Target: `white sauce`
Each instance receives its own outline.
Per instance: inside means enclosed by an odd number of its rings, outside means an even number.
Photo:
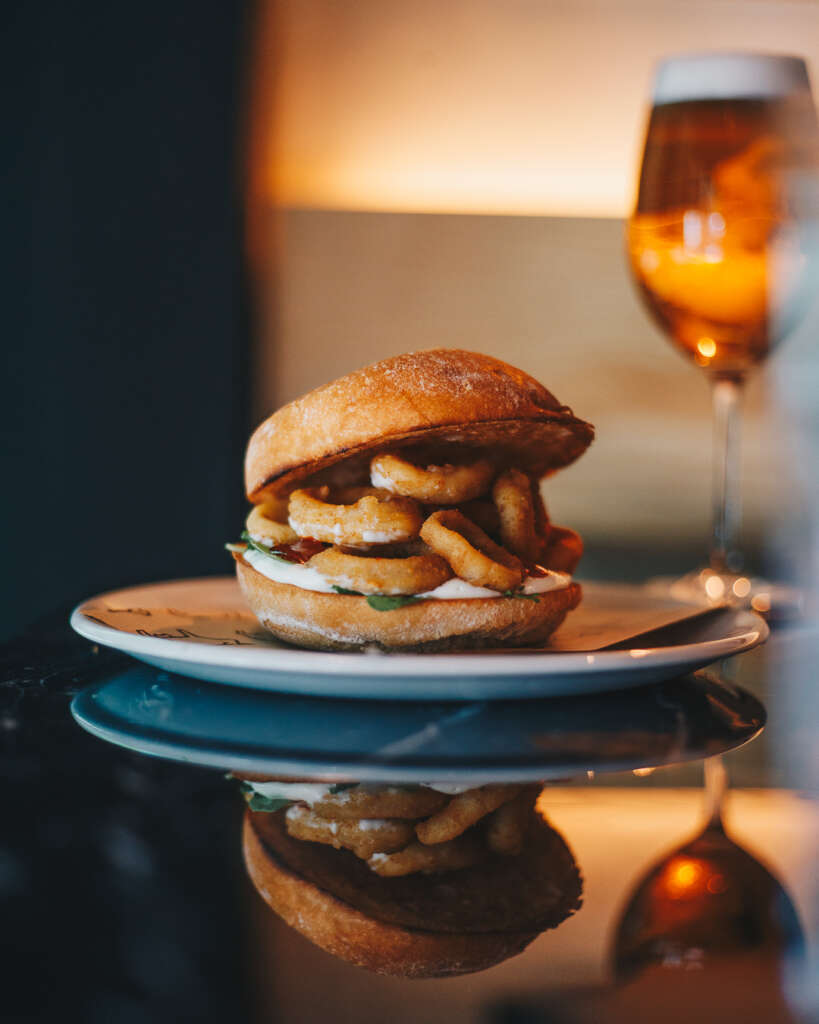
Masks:
[[[311,805],[324,797],[329,793],[331,788],[331,784],[291,783],[286,783],[278,781],[265,782],[253,781],[247,781],[246,785],[252,788],[253,792],[269,799],[284,799],[303,802]]]
[[[475,782],[468,784],[459,784],[440,782],[424,782],[422,785],[437,792],[443,793],[449,795],[458,795],[471,789],[475,789],[487,783]]]
[[[260,534],[254,533],[249,531],[249,534],[252,540],[261,545],[265,547],[270,547],[270,539],[267,537]]]
[[[383,531],[369,530],[363,530],[361,535],[363,544],[374,544],[398,542],[406,539],[406,530]],[[294,517],[289,517],[289,526],[301,537],[309,537],[315,535],[314,527]],[[345,534],[343,524],[337,523],[332,526],[333,541],[337,544],[343,543]]]
[[[391,492],[394,490],[394,486],[391,480],[385,476],[376,468],[372,468],[370,476],[371,478],[371,483],[373,487],[385,489]]]
[[[248,548],[244,553],[244,560],[262,575],[276,582],[290,585],[311,591],[325,593],[336,593],[328,579],[311,566],[286,561],[267,556]],[[472,585],[458,578],[452,578],[433,590],[417,595],[425,599],[449,600],[487,598],[496,598],[500,596],[497,591]],[[549,570],[545,576],[535,576],[526,578],[521,589],[524,594],[538,594],[566,588],[572,580],[570,575]]]
[[[311,806],[328,795],[333,787],[329,784],[296,783],[247,781],[246,785],[252,788],[253,792],[268,798],[288,799],[299,802],[288,808],[286,814],[289,819],[302,818],[307,811],[298,803],[305,803]],[[474,781],[468,784],[440,782],[424,782],[419,784],[428,789],[454,796],[487,784],[483,781]],[[358,826],[364,831],[382,828],[389,824],[388,819],[359,819]],[[372,792],[377,792],[383,788],[388,792],[398,792],[395,787],[383,787],[365,784],[354,788]],[[346,802],[349,798],[350,788],[333,795],[338,802]]]
[[[406,539],[406,531],[399,531],[391,532],[382,531],[364,530],[362,533],[363,542],[367,544],[373,544],[392,543],[398,541],[402,541]]]
[[[243,553],[244,560],[263,576],[276,582],[291,585],[307,590],[325,593],[335,593],[332,586],[324,576],[312,567],[267,556],[249,548]]]

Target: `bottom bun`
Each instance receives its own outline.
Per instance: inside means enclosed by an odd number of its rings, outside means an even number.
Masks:
[[[531,835],[525,851],[517,857],[495,857],[475,867],[439,875],[416,874],[399,878],[381,878],[350,852],[294,839],[287,834],[282,811],[272,814],[246,812],[243,830],[243,853],[250,878],[264,900],[287,923],[319,947],[344,960],[377,973],[412,978],[446,977],[483,970],[519,953],[543,931],[562,922],[579,907],[582,884],[572,854],[558,833],[533,812]]]
[[[542,646],[571,610],[579,604],[582,592],[579,584],[572,582],[568,587],[540,594],[537,601],[507,597],[448,600],[427,600],[388,611],[374,610],[362,596],[320,593],[272,581],[255,570],[237,556],[237,576],[244,595],[251,609],[264,627],[280,639],[298,646],[324,650],[350,650],[372,645],[388,650],[421,651],[448,651],[492,647],[527,647]]]

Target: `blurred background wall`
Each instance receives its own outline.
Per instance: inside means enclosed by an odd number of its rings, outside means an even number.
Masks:
[[[427,0],[410,5],[376,0],[280,0],[261,5],[257,34],[250,226],[259,310],[255,413],[259,419],[279,403],[367,361],[415,348],[456,345],[494,354],[528,370],[598,428],[598,440],[583,460],[548,486],[552,515],[583,530],[589,550],[612,550],[636,572],[681,569],[704,558],[710,526],[710,391],[703,373],[674,352],[639,304],[625,265],[623,227],[635,187],[654,62],[668,52],[727,48],[802,54],[814,70],[819,66],[819,6],[806,2],[767,3],[750,0],[579,0],[569,3],[552,0],[459,0],[443,5]],[[744,444],[745,545],[754,561],[775,560],[780,573],[794,572],[807,526],[805,489],[794,461],[787,401],[771,401],[770,363],[755,374],[748,389]],[[788,362],[793,376],[819,391],[819,357],[814,342],[819,324],[816,307],[773,360]]]
[[[78,5],[46,0],[36,4],[13,2],[3,6],[2,21],[8,114],[3,139],[4,256],[0,391],[0,638],[9,636],[38,615],[71,605],[94,592],[147,580],[227,571],[223,545],[242,518],[241,457],[249,422],[246,322],[241,271],[241,115],[247,6],[244,2],[209,4],[180,0],[126,6],[94,0]]]

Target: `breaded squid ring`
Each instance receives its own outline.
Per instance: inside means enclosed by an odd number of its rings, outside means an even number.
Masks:
[[[500,534],[500,519],[494,501],[484,498],[464,503],[461,503],[458,510],[490,536],[496,539]]]
[[[517,855],[523,850],[529,826],[535,818],[535,803],[541,787],[535,784],[525,786],[513,799],[508,801],[487,816],[485,826],[485,836],[487,844],[492,851],[506,855]]]
[[[415,832],[420,842],[426,845],[432,845],[449,841],[456,838],[482,818],[516,796],[520,791],[520,785],[512,784],[492,784],[472,789],[453,797],[448,805],[425,820],[418,822],[415,827]]]
[[[406,821],[385,819],[342,820],[325,818],[298,803],[288,808],[285,817],[287,832],[295,838],[330,845],[337,849],[342,848],[351,850],[355,855],[364,860],[379,852],[391,852],[402,848],[414,839],[412,824]]]
[[[456,504],[476,498],[486,491],[494,472],[492,464],[487,459],[479,459],[473,462],[457,465],[453,464],[418,466],[394,454],[382,454],[375,457],[370,464],[371,481],[377,487],[433,505],[445,505]]]
[[[352,547],[357,547],[408,540],[417,535],[422,521],[422,515],[417,503],[411,499],[390,494],[367,494],[350,504],[333,504],[326,502],[330,489],[325,487],[297,490],[291,493],[288,512],[290,525],[300,537],[311,537],[328,543]]]
[[[328,793],[313,803],[313,810],[326,817],[338,819],[382,818],[419,819],[434,813],[449,802],[450,795],[421,786],[405,787],[360,784],[334,793]]]
[[[441,510],[428,517],[420,531],[422,539],[437,553],[446,559],[458,577],[474,585],[502,592],[518,588],[523,580],[524,569],[519,559],[495,543],[477,526],[456,510]]]
[[[479,836],[472,834],[458,836],[453,840],[433,846],[426,846],[419,842],[414,842],[392,853],[377,853],[368,858],[368,865],[375,873],[383,877],[396,877],[419,872],[432,873],[454,870],[472,866],[489,856],[488,849]]]
[[[279,521],[274,514],[279,511],[275,506],[266,504],[254,506],[246,519],[246,529],[254,541],[265,545],[274,547],[280,545],[291,544],[298,539],[296,532],[285,522]]]
[[[364,594],[397,595],[412,595],[432,590],[452,577],[453,573],[448,563],[436,554],[423,554],[406,557],[372,557],[345,553],[334,546],[315,554],[308,562],[309,566],[316,569],[331,583],[342,588]]]
[[[536,534],[535,521],[535,504],[532,481],[523,473],[516,469],[508,469],[497,478],[493,486],[492,495],[500,520],[500,535],[502,545],[522,559],[532,562],[536,561],[540,548],[540,542]]]
[[[584,548],[582,538],[574,531],[567,528],[550,525],[546,539],[542,543],[537,561],[545,568],[568,573],[573,573],[583,553]]]

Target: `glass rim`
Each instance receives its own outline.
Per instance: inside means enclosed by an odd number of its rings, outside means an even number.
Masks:
[[[683,53],[662,58],[655,67],[652,98],[655,105],[701,99],[769,98],[786,96],[801,92],[810,93],[810,82],[805,61],[802,57],[791,55],[733,51]]]

